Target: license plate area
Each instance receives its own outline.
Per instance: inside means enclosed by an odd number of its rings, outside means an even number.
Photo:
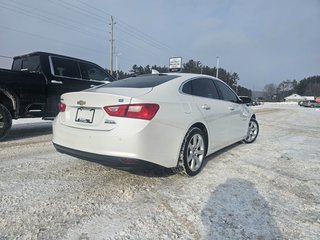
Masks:
[[[88,123],[90,124],[93,123],[94,116],[95,114],[95,109],[91,108],[85,108],[81,107],[77,109],[76,117],[75,118],[75,122]]]

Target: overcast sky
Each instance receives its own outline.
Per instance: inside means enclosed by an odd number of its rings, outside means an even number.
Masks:
[[[10,68],[12,60],[2,56],[10,57],[36,51],[46,51],[80,58],[95,62],[105,68],[109,68],[110,32],[111,15],[115,18],[114,33],[114,44],[120,70],[127,72],[135,64],[144,66],[149,65],[168,66],[170,56],[181,56],[184,63],[191,59],[199,61],[205,65],[215,67],[218,55],[221,67],[229,71],[238,73],[240,78],[239,84],[254,90],[261,90],[268,83],[279,83],[284,80],[291,79],[301,80],[306,77],[320,74],[320,0],[172,0],[89,0],[0,0],[0,68]]]

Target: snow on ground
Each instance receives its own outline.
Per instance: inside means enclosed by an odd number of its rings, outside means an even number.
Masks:
[[[161,168],[126,171],[114,169],[95,163],[80,160],[55,152],[51,142],[51,122],[35,121],[15,123],[6,141],[0,143],[0,239],[320,239],[320,137],[320,111],[316,109],[302,108],[295,104],[266,104],[254,107],[260,126],[260,134],[256,142],[248,145],[239,143],[210,156],[202,172],[196,177],[188,178]]]

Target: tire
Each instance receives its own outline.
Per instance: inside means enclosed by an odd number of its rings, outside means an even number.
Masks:
[[[5,138],[5,137],[11,128],[12,124],[12,118],[10,113],[7,109],[7,108],[0,104],[0,141]]]
[[[180,152],[179,163],[178,161],[179,165],[180,172],[181,172],[186,175],[191,177],[197,175],[202,169],[206,153],[207,144],[205,140],[203,132],[199,129],[200,128],[195,127],[189,130],[186,135],[183,142]]]
[[[249,122],[247,136],[243,141],[246,143],[253,143],[256,139],[259,133],[259,125],[256,119],[252,118],[251,118]]]

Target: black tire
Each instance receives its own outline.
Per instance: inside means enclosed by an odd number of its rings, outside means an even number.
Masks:
[[[3,140],[11,128],[12,124],[12,118],[10,112],[7,110],[8,109],[1,104],[0,105],[0,141]]]
[[[249,122],[247,135],[245,139],[243,140],[244,142],[250,144],[248,143],[253,143],[256,139],[259,133],[259,125],[256,119],[252,118],[251,118]]]
[[[179,168],[180,172],[188,176],[194,176],[198,174],[202,169],[206,153],[207,144],[203,132],[199,128],[195,127],[189,130],[186,135],[183,142],[180,152],[179,161],[178,160]]]

